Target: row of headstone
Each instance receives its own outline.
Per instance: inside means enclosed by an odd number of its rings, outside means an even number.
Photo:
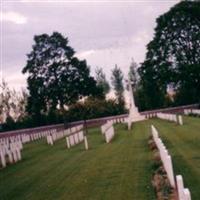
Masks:
[[[194,114],[200,115],[200,109],[184,109],[184,113],[185,115]]]
[[[29,142],[30,140],[30,136],[26,134],[21,135],[9,136],[8,137],[0,138],[0,144],[5,144],[10,145],[8,144],[14,142],[19,141],[23,143]]]
[[[115,134],[113,125],[113,121],[107,121],[106,123],[101,126],[101,131],[105,138],[106,143],[109,143],[113,138]]]
[[[188,188],[184,188],[184,186],[183,179],[181,175],[177,175],[176,178],[177,188],[179,200],[191,200],[191,196],[190,192]]]
[[[124,117],[119,117],[121,118],[117,118],[109,120],[110,121],[114,124],[119,123],[126,123],[126,118]]]
[[[7,166],[7,164],[12,164],[17,162],[21,160],[22,159],[21,154],[21,150],[23,149],[23,145],[21,141],[19,140],[20,141],[16,141],[8,143],[4,143],[4,145],[1,141],[0,148],[0,166],[3,168]]]
[[[117,118],[108,120],[107,122],[109,122],[109,123],[106,123],[101,126],[102,131],[101,129],[102,134],[104,134],[105,130],[106,129],[108,129],[106,127],[110,125],[108,124],[110,123],[114,124],[121,123],[127,123],[128,121],[128,117],[119,117]]]
[[[28,134],[25,134],[21,135],[21,140],[23,144],[30,142],[31,140],[30,136]]]
[[[168,178],[170,182],[171,186],[175,188],[175,185],[174,176],[172,162],[171,157],[168,152],[168,151],[162,141],[159,137],[158,132],[154,126],[153,125],[151,126],[152,134],[153,138],[159,151],[160,155],[162,161],[167,174]]]
[[[149,113],[145,114],[145,118],[148,119],[152,118],[157,117],[156,113],[157,114],[156,112],[153,113]]]
[[[88,149],[88,143],[87,138],[88,137],[84,136],[84,132],[82,131],[77,132],[73,133],[66,137],[66,141],[67,147],[68,149],[74,146],[83,142],[84,142],[85,148],[87,151]]]
[[[157,130],[152,124],[151,126],[151,131],[153,138],[154,142],[155,142],[157,147],[159,151],[160,156],[168,178],[171,186],[174,188],[175,188],[177,184],[177,188],[179,197],[179,200],[191,200],[191,196],[189,190],[184,188],[183,185],[182,176],[181,179],[179,174],[179,176],[176,177],[176,185],[175,182],[174,173],[173,168],[171,156],[169,155],[168,151],[162,141],[159,137],[159,135]],[[177,177],[178,177],[178,181],[177,178]],[[184,194],[184,199],[183,197]]]
[[[41,139],[47,136],[47,135],[56,133],[56,129],[50,129],[52,130],[48,130],[36,133],[30,134],[30,140],[33,141]]]
[[[174,114],[159,113],[156,114],[157,118],[159,118],[165,120],[166,120],[177,123],[177,124],[182,125],[183,125],[183,120],[181,115],[178,115],[178,116]]]
[[[47,136],[49,134],[55,133],[56,131],[56,129],[50,129],[52,130],[48,130],[35,133],[25,134],[20,134],[11,136],[3,137],[5,138],[0,138],[0,166],[2,167],[6,167],[8,163],[9,164],[15,163],[21,160],[22,159],[21,152],[23,148],[23,144],[37,140]]]
[[[77,132],[82,130],[83,129],[83,125],[78,125],[73,127],[57,132],[56,131],[52,133],[51,132],[48,136],[47,134],[46,140],[47,138],[47,144],[52,145],[54,144],[54,142],[65,137],[69,135]]]
[[[2,138],[0,138],[0,144],[5,144],[9,145],[9,143],[13,143],[14,142],[19,141],[23,144],[37,140],[47,136],[47,135],[52,134],[56,132],[56,129],[50,129],[52,130],[48,130],[40,132],[27,134],[22,134],[11,136],[6,137]]]

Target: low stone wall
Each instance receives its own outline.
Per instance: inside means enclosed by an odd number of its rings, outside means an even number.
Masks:
[[[0,133],[0,138],[18,135],[21,134],[30,134],[30,135],[38,132],[42,132],[47,130],[56,129],[57,131],[65,129],[64,128],[64,124],[57,124],[55,125],[43,126],[35,128],[22,129],[13,131],[4,132]],[[194,104],[190,105],[182,106],[167,108],[163,109],[159,109],[142,112],[141,113],[143,116],[144,114],[146,118],[149,118],[153,116],[156,116],[156,113],[161,113],[159,112],[166,113],[184,113],[184,109],[194,109],[199,107],[199,104]],[[88,127],[99,126],[105,123],[109,120],[123,120],[123,119],[128,117],[128,114],[125,114],[121,115],[106,117],[94,119],[86,120],[86,123]],[[84,124],[84,121],[79,121],[75,122],[72,122],[68,124],[68,128],[72,127],[77,125]]]
[[[199,104],[190,104],[192,105],[187,105],[175,107],[166,108],[162,109],[158,109],[149,111],[141,112],[141,114],[142,114],[148,117],[148,116],[155,115],[157,114],[155,113],[173,113],[171,114],[175,113],[184,114],[184,109],[194,109],[199,107]]]

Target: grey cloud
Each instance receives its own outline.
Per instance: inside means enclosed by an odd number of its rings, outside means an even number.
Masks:
[[[37,34],[48,33],[50,34],[54,31],[58,31],[69,38],[70,44],[75,50],[78,53],[93,50],[96,52],[89,57],[85,57],[93,69],[96,65],[105,67],[108,72],[115,62],[121,65],[128,65],[127,60],[131,57],[136,57],[136,59],[139,63],[144,57],[145,51],[146,40],[141,40],[138,43],[131,40],[144,32],[149,36],[147,37],[151,39],[153,35],[153,29],[155,25],[155,21],[156,17],[166,11],[178,1],[132,2],[116,2],[72,3],[35,3],[31,2],[25,3],[19,1],[8,3],[4,2],[3,7],[3,12],[12,11],[24,15],[27,19],[27,23],[21,25],[8,22],[2,22],[3,28],[3,70],[8,73],[16,70],[20,71],[24,65],[26,60],[26,54],[30,52],[33,41],[33,36]]]

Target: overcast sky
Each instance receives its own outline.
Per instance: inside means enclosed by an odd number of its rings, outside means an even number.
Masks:
[[[26,86],[26,77],[20,73],[26,62],[26,54],[30,52],[33,41],[33,36],[44,33],[50,34],[54,31],[60,32],[69,39],[70,44],[75,50],[79,58],[86,59],[91,68],[93,74],[96,66],[102,67],[110,80],[110,72],[116,63],[121,68],[126,76],[132,58],[139,63],[143,61],[146,53],[146,44],[151,40],[153,36],[156,18],[160,15],[166,12],[179,1],[168,1],[161,0],[157,1],[96,1],[72,2],[60,1],[51,2],[27,0],[29,1],[15,1],[3,0],[1,7],[1,71],[4,79],[8,82],[10,86],[18,89]]]

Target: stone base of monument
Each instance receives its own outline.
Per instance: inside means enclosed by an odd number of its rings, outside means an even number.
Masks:
[[[129,119],[132,123],[133,122],[142,121],[146,119],[145,116],[141,115],[138,111],[138,109],[139,108],[135,107],[131,109],[130,108]]]
[[[136,122],[146,120],[145,116],[139,115],[137,116],[132,116],[131,119],[132,122]]]
[[[135,107],[131,109],[130,108],[130,112],[129,115],[127,119],[128,126],[128,130],[131,130],[132,123],[135,122],[146,120],[145,116],[141,115],[138,111],[138,109],[139,108]]]

